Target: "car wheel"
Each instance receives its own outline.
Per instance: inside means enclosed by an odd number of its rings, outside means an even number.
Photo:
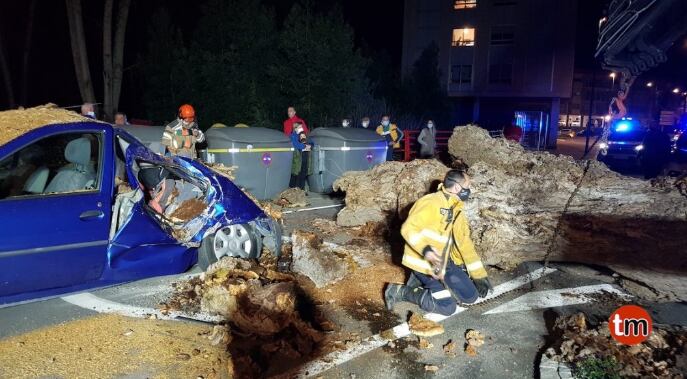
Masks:
[[[222,227],[213,234],[206,237],[203,241],[198,251],[198,264],[204,271],[213,263],[225,256],[237,257],[246,259],[257,258],[262,248],[262,242],[260,238],[252,225],[244,224],[236,224]]]

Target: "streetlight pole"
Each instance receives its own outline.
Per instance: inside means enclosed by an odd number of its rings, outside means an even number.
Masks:
[[[591,128],[593,112],[594,105],[595,87],[596,69],[593,69],[592,74],[592,84],[589,108],[589,119],[587,124],[585,144],[584,156],[586,156],[589,151],[589,143],[591,131]]]
[[[616,76],[616,74],[617,73],[613,72],[609,75],[612,79],[612,89],[611,87],[612,91],[614,88],[614,84]]]

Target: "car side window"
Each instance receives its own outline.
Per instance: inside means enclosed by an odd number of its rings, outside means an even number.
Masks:
[[[103,154],[102,143],[102,135],[98,133],[63,133],[46,137],[32,143],[11,154],[0,161],[0,199],[39,195],[75,193],[100,189],[100,168]]]

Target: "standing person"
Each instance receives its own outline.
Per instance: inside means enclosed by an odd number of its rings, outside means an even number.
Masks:
[[[390,123],[390,117],[387,115],[383,115],[381,123],[377,128],[376,133],[386,138],[387,143],[388,147],[387,152],[387,161],[393,161],[393,148],[401,148],[400,142],[404,135],[401,129],[398,128],[396,124]]]
[[[283,131],[286,136],[291,136],[293,128],[295,122],[299,122],[302,126],[305,133],[309,135],[309,130],[304,120],[303,120],[296,115],[296,111],[293,106],[289,106],[287,110],[288,119],[283,122]]]
[[[436,131],[433,120],[428,120],[426,126],[421,131],[419,135],[417,140],[420,145],[420,158],[431,158],[435,156],[436,150]]]
[[[366,116],[361,119],[361,123],[360,126],[364,129],[368,129],[370,124],[370,118]]]
[[[165,128],[162,139],[162,144],[171,154],[185,157],[193,159],[197,159],[196,144],[204,141],[205,137],[203,133],[198,127],[196,121],[194,108],[188,104],[184,104],[179,108],[177,119],[168,124]]]
[[[85,103],[81,105],[81,115],[88,118],[92,119],[96,119],[96,113],[95,115],[94,105],[91,103]]]
[[[303,124],[296,120],[293,125],[293,130],[290,136],[292,144],[295,150],[292,163],[291,176],[289,187],[292,188],[297,187],[304,190],[307,177],[309,174],[309,168],[310,161],[309,156],[313,146],[312,142],[308,137]]]
[[[389,284],[385,291],[385,302],[388,309],[392,310],[395,303],[402,301],[414,303],[427,312],[434,312],[444,315],[450,315],[455,311],[458,303],[473,303],[480,297],[486,297],[492,287],[480,258],[476,252],[470,237],[469,225],[463,209],[470,194],[470,178],[461,170],[449,170],[446,175],[437,192],[426,195],[418,200],[411,209],[407,219],[401,228],[401,233],[406,242],[401,264],[413,270],[406,285]]]
[[[117,112],[115,115],[114,124],[117,125],[129,125],[126,114],[122,112]]]
[[[667,134],[662,131],[660,124],[652,123],[649,130],[645,136],[642,144],[643,148],[640,152],[641,156],[640,161],[645,180],[646,179],[653,179],[660,175],[668,161],[670,157],[671,143],[670,139]]]
[[[351,119],[343,119],[342,122],[342,127],[345,128],[349,128],[351,123],[350,120]]]

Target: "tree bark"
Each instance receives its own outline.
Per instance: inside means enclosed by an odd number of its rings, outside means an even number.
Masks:
[[[22,106],[27,106],[28,96],[28,84],[29,74],[28,76],[30,54],[32,43],[33,25],[36,5],[37,1],[35,0],[30,0],[29,4],[27,24],[26,27],[24,49],[23,53],[21,85],[20,99]]]
[[[70,38],[75,69],[76,76],[82,101],[94,103],[96,99],[90,72],[83,23],[81,0],[65,0],[69,24]]]
[[[123,76],[124,44],[125,44],[126,30],[131,0],[119,0],[115,31],[113,61],[112,100],[114,109],[118,110],[122,84]]]
[[[111,122],[113,118],[114,109],[113,104],[113,90],[112,92],[113,78],[112,41],[112,21],[114,0],[106,0],[104,5],[103,22],[103,34],[102,38],[103,44],[103,87],[104,91],[103,100],[103,111],[102,116],[103,120]]]
[[[16,104],[14,94],[12,83],[11,74],[9,69],[8,60],[4,46],[3,37],[0,31],[0,73],[4,87],[7,98],[9,108],[15,108]]]

